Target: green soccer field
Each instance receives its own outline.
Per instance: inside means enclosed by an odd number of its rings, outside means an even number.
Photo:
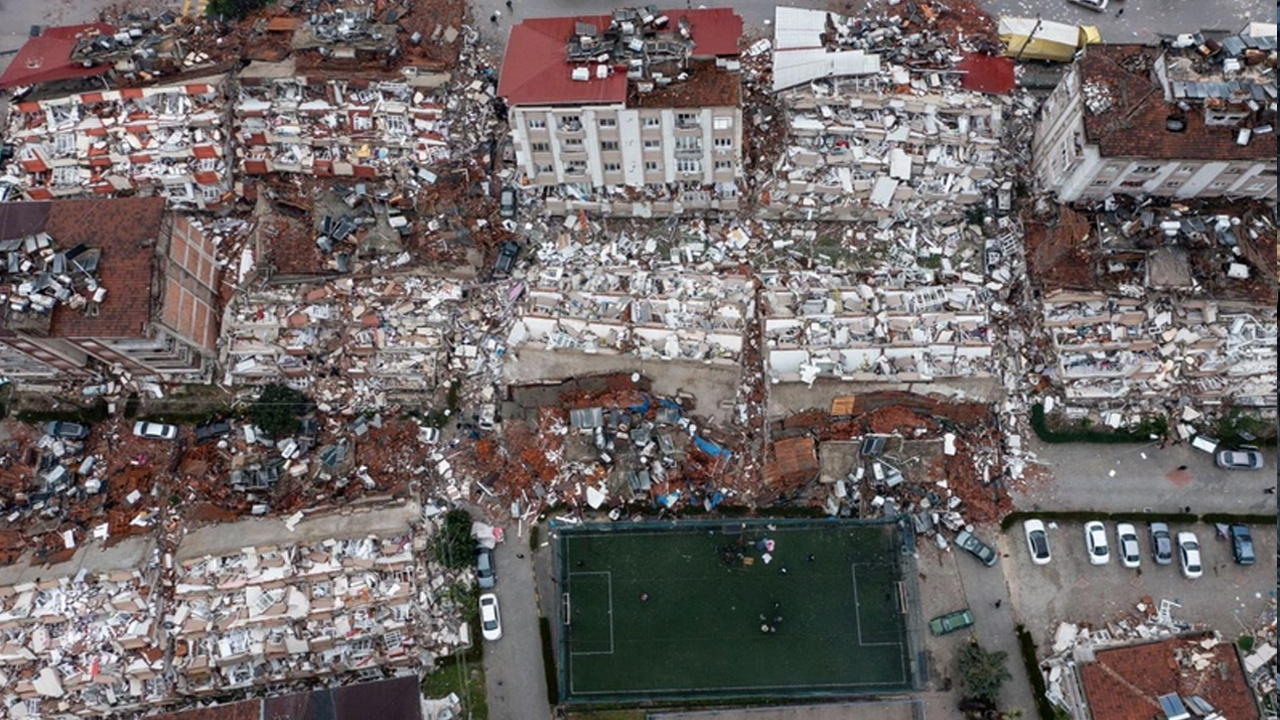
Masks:
[[[898,526],[837,522],[794,522],[727,522],[690,522],[644,527],[615,525],[557,528],[557,566],[561,584],[559,661],[563,697],[568,701],[604,701],[666,696],[836,694],[905,691],[912,688],[904,594]],[[773,543],[772,553],[755,545],[767,539]]]

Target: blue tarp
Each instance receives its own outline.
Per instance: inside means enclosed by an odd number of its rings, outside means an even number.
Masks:
[[[727,458],[731,456],[731,452],[723,448],[710,441],[700,437],[694,437],[693,442],[701,449],[714,457],[722,457]]]
[[[657,502],[665,507],[670,508],[679,500],[680,495],[679,491],[675,491],[666,495],[657,496]]]
[[[643,397],[643,404],[631,406],[630,409],[633,412],[646,413],[651,404],[649,396],[646,393]]]

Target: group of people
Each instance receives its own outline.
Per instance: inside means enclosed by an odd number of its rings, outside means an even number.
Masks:
[[[761,623],[760,629],[762,633],[776,633],[783,620],[780,601],[775,600],[773,604],[772,614],[762,613],[759,616]]]

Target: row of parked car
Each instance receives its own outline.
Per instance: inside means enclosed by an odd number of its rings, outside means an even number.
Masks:
[[[175,440],[178,434],[178,427],[171,424],[137,421],[133,427],[133,434],[139,438],[165,440]],[[90,431],[89,425],[68,421],[56,421],[46,424],[45,433],[56,438],[78,440],[88,438]],[[195,432],[197,442],[203,442],[229,434],[233,428],[228,420],[216,420],[196,426]]]
[[[1151,521],[1148,525],[1149,550],[1152,560],[1159,565],[1171,565],[1176,551],[1183,575],[1192,579],[1202,576],[1203,570],[1199,541],[1193,532],[1180,532],[1173,536],[1167,523]],[[1132,523],[1117,523],[1115,530],[1116,550],[1121,564],[1127,568],[1139,568],[1142,555],[1137,529]],[[1111,550],[1105,526],[1101,521],[1091,521],[1084,524],[1085,543],[1091,565],[1105,565],[1110,562]],[[1039,565],[1050,564],[1051,552],[1044,522],[1029,518],[1023,525],[1030,555],[1033,563]],[[1251,534],[1246,526],[1237,524],[1228,527],[1235,563],[1242,565],[1252,565],[1256,559]]]

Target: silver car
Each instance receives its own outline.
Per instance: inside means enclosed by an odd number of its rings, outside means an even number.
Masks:
[[[1263,454],[1255,448],[1242,448],[1234,450],[1219,450],[1215,456],[1215,462],[1218,467],[1229,470],[1256,470],[1264,468],[1264,461]]]
[[[151,439],[173,440],[177,437],[178,429],[175,425],[157,423],[153,423],[142,421],[137,421],[133,428],[133,433],[136,437]]]

